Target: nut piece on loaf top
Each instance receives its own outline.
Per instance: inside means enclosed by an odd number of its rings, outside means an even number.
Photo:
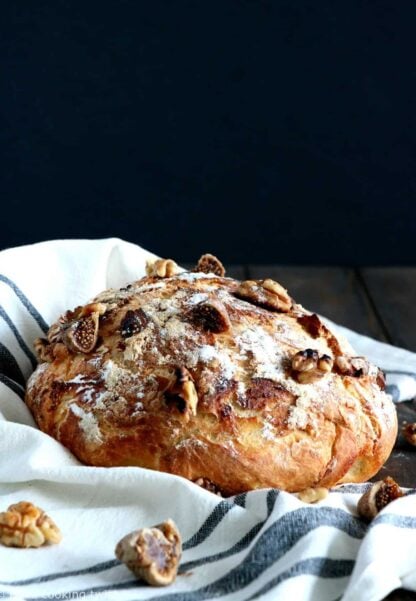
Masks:
[[[262,487],[277,487],[294,493],[310,487],[329,487],[344,482],[362,482],[373,476],[389,456],[397,434],[397,420],[394,405],[384,390],[384,374],[363,357],[357,357],[349,345],[323,324],[319,317],[295,303],[284,288],[272,279],[241,281],[226,277],[222,263],[211,255],[203,255],[192,272],[180,269],[173,260],[160,259],[147,266],[147,276],[121,289],[104,291],[88,304],[66,313],[50,328],[47,338],[34,342],[41,363],[29,380],[25,399],[41,430],[56,438],[86,464],[100,466],[139,466],[180,475],[193,481],[202,479],[215,489],[227,495]]]

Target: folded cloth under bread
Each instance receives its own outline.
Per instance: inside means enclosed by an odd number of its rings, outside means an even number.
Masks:
[[[369,526],[356,515],[356,502],[368,485],[346,485],[336,488],[318,505],[307,505],[293,495],[275,490],[258,490],[224,500],[179,477],[138,468],[95,468],[81,465],[63,446],[37,429],[23,400],[24,384],[36,365],[32,340],[43,335],[58,315],[109,287],[119,287],[144,275],[146,260],[155,256],[135,245],[117,239],[53,241],[1,251],[0,255],[0,511],[21,500],[29,500],[43,508],[61,528],[64,540],[57,546],[22,550],[0,546],[0,598],[21,599],[60,599],[93,598],[105,600],[162,599],[172,601],[278,599],[377,601],[399,586],[416,591],[416,557],[413,550],[416,533],[416,506],[412,492],[386,507]],[[170,517],[176,521],[184,539],[184,551],[177,581],[165,590],[152,589],[135,580],[114,555],[114,546],[128,531],[158,523]],[[359,354],[365,355],[386,372],[388,389],[396,403],[416,397],[416,355],[337,326]]]

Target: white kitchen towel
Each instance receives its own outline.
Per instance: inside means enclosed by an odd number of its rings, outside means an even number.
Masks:
[[[252,599],[334,601],[378,601],[398,586],[416,590],[416,505],[413,491],[386,507],[369,526],[356,516],[356,501],[368,485],[347,485],[335,488],[325,500],[316,505],[308,505],[289,494],[272,489],[255,491],[224,500],[181,478],[138,468],[95,468],[82,465],[56,441],[38,430],[22,400],[25,382],[36,365],[32,341],[46,332],[49,324],[68,308],[84,302],[105,288],[121,286],[144,275],[145,259],[154,256],[137,246],[115,239],[100,240],[53,241],[0,252],[0,511],[21,500],[29,500],[45,509],[62,529],[63,539],[60,545],[26,550],[0,547],[0,597],[16,600],[85,599],[128,601],[147,599],[170,601],[195,601],[218,598],[222,601],[247,601]],[[114,558],[114,546],[124,534],[140,527],[158,523],[169,517],[176,521],[184,539],[184,552],[177,582],[164,589],[154,589],[134,579],[131,573]],[[387,372],[388,387],[396,402],[416,397],[416,355],[340,328],[359,354],[366,354]]]

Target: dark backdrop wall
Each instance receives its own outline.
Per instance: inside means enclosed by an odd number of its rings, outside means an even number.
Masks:
[[[1,6],[1,145],[2,247],[58,237],[94,237],[119,236],[141,244],[161,254],[191,261],[203,251],[213,251],[228,262],[371,264],[416,263],[416,218],[415,27],[416,7],[414,0],[333,2],[324,0],[144,1],[2,1]]]

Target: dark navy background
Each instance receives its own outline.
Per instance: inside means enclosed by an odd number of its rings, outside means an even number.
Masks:
[[[1,149],[2,247],[51,238],[119,236],[141,244],[161,254],[191,261],[203,251],[212,251],[228,262],[371,264],[416,263],[416,115],[415,1],[391,0],[335,2],[323,0],[145,1],[3,1],[0,8],[1,48]]]

